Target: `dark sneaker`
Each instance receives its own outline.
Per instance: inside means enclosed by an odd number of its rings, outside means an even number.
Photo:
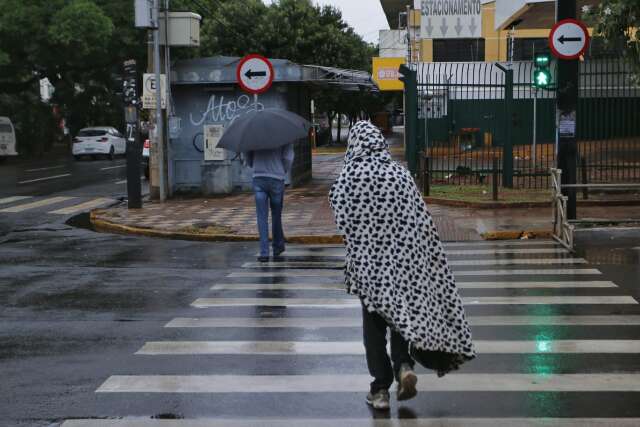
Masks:
[[[397,398],[398,401],[408,400],[416,396],[417,392],[416,388],[417,380],[417,376],[409,364],[402,364],[400,368],[398,381]]]
[[[279,249],[274,248],[273,251],[274,253],[274,257],[278,257],[280,255],[284,252],[285,252],[285,247],[283,247]]]
[[[375,409],[382,410],[388,410],[390,407],[389,402],[390,398],[388,390],[380,390],[374,394],[370,392],[366,398],[366,402],[370,405]]]
[[[257,260],[259,261],[257,262],[263,262],[261,263],[269,262],[269,256],[258,256]]]

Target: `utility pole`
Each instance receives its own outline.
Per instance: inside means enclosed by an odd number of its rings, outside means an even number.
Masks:
[[[166,200],[165,167],[164,122],[162,108],[162,95],[160,65],[161,58],[160,53],[160,43],[159,18],[160,0],[154,0],[153,7],[154,11],[155,27],[153,30],[154,40],[154,56],[153,65],[155,78],[156,106],[156,122],[155,127],[157,156],[158,161],[159,191],[159,199],[162,203]]]
[[[558,148],[557,167],[562,170],[562,184],[576,184],[577,166],[576,114],[579,91],[579,59],[558,60],[557,108],[556,108],[558,140]],[[576,0],[556,0],[556,18],[558,22],[562,20],[576,17]],[[576,219],[576,192],[573,188],[561,191],[568,197],[567,212],[568,219]]]

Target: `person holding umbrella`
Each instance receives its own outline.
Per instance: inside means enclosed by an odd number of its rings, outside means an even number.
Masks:
[[[261,263],[269,260],[269,232],[268,219],[270,206],[272,219],[273,257],[279,256],[285,249],[285,240],[281,217],[282,213],[286,178],[291,168],[294,158],[294,151],[293,144],[289,144],[275,149],[250,151],[245,154],[245,161],[249,167],[253,168],[253,188],[255,195],[257,221],[260,240],[260,254],[258,259]]]
[[[375,409],[389,409],[389,389],[395,379],[398,383],[397,400],[405,400],[416,396],[417,377],[413,369],[415,361],[443,376],[476,356],[463,305],[433,220],[408,171],[391,159],[387,143],[380,130],[369,122],[359,121],[350,131],[343,169],[330,191],[329,199],[339,230],[343,231],[346,249],[345,282],[348,292],[360,298],[363,310],[363,333],[367,365],[373,379],[366,400]],[[386,349],[387,329],[391,329],[391,361]]]
[[[260,253],[258,260],[263,263],[269,260],[269,230],[268,219],[270,206],[272,217],[273,256],[279,256],[285,249],[285,240],[281,218],[283,206],[285,182],[294,162],[294,142],[307,137],[311,125],[308,121],[296,114],[282,109],[269,108],[253,110],[234,120],[225,131],[217,146],[242,154],[247,165],[253,169],[253,188],[255,195],[257,223],[260,239]]]

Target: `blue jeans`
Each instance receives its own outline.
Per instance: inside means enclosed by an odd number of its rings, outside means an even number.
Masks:
[[[281,217],[282,213],[285,184],[284,180],[266,177],[253,177],[253,187],[255,195],[257,220],[258,229],[260,237],[260,256],[269,256],[269,227],[268,223],[269,205],[271,209],[273,245],[274,253],[283,252],[285,245],[285,240],[282,225],[282,221]]]

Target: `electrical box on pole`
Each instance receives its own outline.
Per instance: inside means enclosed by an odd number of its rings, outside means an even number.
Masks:
[[[157,27],[157,17],[154,12],[153,4],[153,0],[135,0],[134,4],[135,14],[135,27],[142,29],[152,29]]]

